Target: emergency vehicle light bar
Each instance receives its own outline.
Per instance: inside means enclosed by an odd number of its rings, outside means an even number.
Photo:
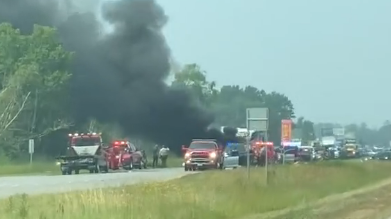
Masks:
[[[97,133],[93,132],[95,133],[85,133],[87,134],[81,133],[82,134],[76,133],[73,134],[71,133],[67,135],[70,137],[82,136],[89,135],[87,136],[96,135],[101,135],[101,133]]]
[[[273,145],[273,142],[259,142],[259,141],[254,144],[258,145]]]

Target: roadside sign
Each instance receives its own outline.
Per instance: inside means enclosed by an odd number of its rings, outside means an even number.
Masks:
[[[33,156],[34,150],[34,139],[29,139],[29,147],[30,161],[30,165],[32,165]]]
[[[247,108],[246,111],[247,128],[248,130],[263,131],[268,131],[268,122],[269,112],[268,108]]]
[[[34,139],[29,139],[29,154],[33,154],[34,152]]]
[[[246,126],[249,136],[250,134],[250,130],[252,130],[255,132],[259,131],[264,132],[265,132],[265,137],[264,141],[268,141],[268,136],[269,114],[269,109],[267,108],[247,108],[246,111]],[[250,178],[250,150],[247,150],[247,177]],[[266,153],[265,171],[266,173],[266,184],[268,181],[268,153]],[[250,149],[250,145],[249,138],[247,138],[247,144]]]
[[[345,129],[343,128],[333,128],[333,132],[334,136],[344,136],[345,134]]]

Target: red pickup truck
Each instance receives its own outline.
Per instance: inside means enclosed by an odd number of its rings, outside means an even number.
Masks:
[[[222,169],[224,161],[223,150],[223,146],[219,145],[217,141],[213,139],[193,139],[189,147],[182,146],[182,150],[184,153],[184,171],[191,171],[205,169]]]

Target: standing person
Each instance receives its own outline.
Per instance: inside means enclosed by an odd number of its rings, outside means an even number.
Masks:
[[[166,167],[167,165],[167,163],[168,153],[170,150],[169,148],[164,145],[163,145],[159,152],[159,156],[162,162],[162,167]]]
[[[141,150],[142,156],[143,166],[145,170],[147,167],[148,159],[147,161],[147,156],[145,150]]]
[[[154,146],[153,153],[153,158],[152,167],[154,168],[158,166],[158,162],[160,149],[158,145],[157,144]]]

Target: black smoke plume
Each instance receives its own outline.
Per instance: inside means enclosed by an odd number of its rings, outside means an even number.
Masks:
[[[177,147],[188,142],[191,138],[208,137],[221,139],[222,135],[218,130],[210,131],[206,130],[213,120],[213,116],[196,105],[186,91],[169,88],[164,81],[170,72],[170,50],[161,31],[167,21],[167,17],[163,9],[152,0],[120,0],[108,2],[102,6],[101,14],[104,21],[110,24],[113,29],[110,33],[104,33],[107,28],[99,22],[96,13],[82,12],[74,4],[83,4],[84,1],[50,0],[0,0],[0,22],[9,22],[24,33],[30,33],[34,24],[44,25],[57,27],[61,39],[67,49],[76,53],[72,71],[71,92],[72,100],[71,109],[79,124],[90,118],[95,118],[102,122],[111,122],[118,123],[126,133],[145,137],[160,143]],[[85,1],[97,8],[98,1]]]

